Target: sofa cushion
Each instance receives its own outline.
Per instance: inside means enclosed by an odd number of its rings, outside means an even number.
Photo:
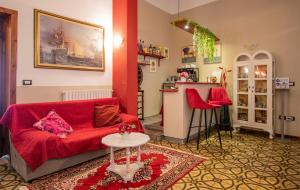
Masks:
[[[61,117],[54,111],[52,109],[45,117],[33,124],[33,127],[40,130],[50,132],[48,133],[52,133],[60,137],[61,138],[65,138],[69,133],[73,132],[73,130],[71,126]]]
[[[96,105],[95,108],[95,127],[97,128],[105,126],[111,126],[122,122],[122,120],[119,113],[119,106],[117,105]]]

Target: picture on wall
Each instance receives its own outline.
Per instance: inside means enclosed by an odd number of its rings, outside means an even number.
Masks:
[[[195,63],[196,61],[196,54],[195,49],[193,45],[187,45],[189,46],[184,46],[181,51],[182,63]]]
[[[150,72],[156,72],[157,68],[158,61],[156,60],[158,59],[153,59],[151,58],[149,62],[150,62]]]
[[[169,48],[165,47],[164,46],[163,50],[164,48],[163,55],[167,61],[168,60],[169,60],[170,55],[169,54]]]
[[[40,68],[65,69],[87,70],[100,71],[105,71],[104,50],[104,27],[72,19],[35,9],[34,12],[35,24],[34,22],[35,30],[35,67]]]
[[[215,46],[214,60],[212,61],[209,60],[207,55],[204,55],[204,59],[203,60],[204,64],[208,64],[221,63],[222,61],[222,48],[221,43],[216,43]]]

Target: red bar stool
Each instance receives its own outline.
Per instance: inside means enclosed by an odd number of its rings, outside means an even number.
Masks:
[[[229,98],[225,88],[223,87],[211,87],[210,90],[208,101],[209,103],[217,105],[220,105],[222,108],[220,116],[220,127],[221,129],[225,129],[225,131],[229,130],[230,131],[231,139],[232,137],[232,129],[229,111],[229,106],[232,105],[232,102],[230,98]],[[208,135],[209,137],[209,133],[208,131]],[[210,130],[211,129],[207,130],[210,131]]]
[[[190,132],[193,127],[192,125],[195,111],[197,109],[201,110],[200,111],[199,126],[195,126],[198,127],[197,147],[197,151],[199,149],[200,133],[201,126],[202,122],[202,113],[204,109],[205,129],[206,141],[208,137],[207,130],[207,115],[206,110],[211,110],[211,118],[213,114],[215,117],[216,122],[217,126],[218,126],[218,121],[217,117],[216,108],[220,108],[221,106],[208,103],[203,100],[196,89],[192,88],[187,88],[186,91],[186,95],[189,106],[193,109],[190,123],[187,138],[187,143],[189,140]],[[218,135],[221,148],[222,146],[221,138],[220,134],[220,131],[219,126],[218,128]],[[209,124],[210,126],[211,124],[211,120]]]

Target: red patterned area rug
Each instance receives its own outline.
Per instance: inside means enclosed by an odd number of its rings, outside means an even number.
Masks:
[[[141,158],[145,166],[138,171],[137,171],[132,182],[125,183],[120,176],[112,172],[106,170],[109,165],[109,155],[56,173],[35,180],[30,184],[27,187],[32,190],[73,190],[96,190],[141,189],[146,190],[150,189],[153,190],[166,189],[180,179],[196,166],[203,162],[205,159],[196,155],[152,144],[147,144],[142,147],[143,152]],[[120,149],[115,155],[116,163],[120,164],[125,162],[125,151]],[[133,153],[131,158],[131,162],[136,161],[136,150],[132,149]]]

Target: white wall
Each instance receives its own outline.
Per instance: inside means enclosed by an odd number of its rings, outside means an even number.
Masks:
[[[18,52],[17,75],[17,86],[22,86],[22,79],[33,79],[33,86],[112,86],[112,0],[87,0],[83,1],[65,0],[0,0],[0,6],[18,11]],[[105,30],[105,72],[70,70],[44,69],[38,68],[34,68],[34,10],[35,8],[71,18],[104,26]]]

